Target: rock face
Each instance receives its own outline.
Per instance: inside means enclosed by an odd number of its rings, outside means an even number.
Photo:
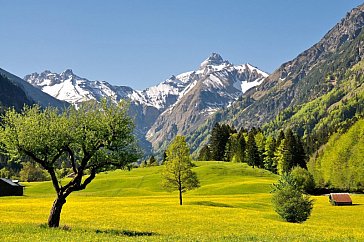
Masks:
[[[90,81],[74,74],[70,69],[59,74],[46,71],[40,74],[36,73],[25,76],[27,82],[58,99],[67,101],[76,105],[81,102],[92,99],[99,100],[104,97],[108,97],[116,102],[127,98],[130,102],[130,114],[135,120],[137,133],[146,151],[150,150],[150,141],[155,151],[159,150],[165,143],[170,141],[177,133],[184,134],[189,134],[209,116],[219,109],[226,107],[249,89],[259,85],[268,74],[249,64],[239,65],[234,65],[223,59],[219,54],[214,53],[208,58],[202,62],[198,70],[187,72],[171,77],[157,85],[140,91],[124,86],[114,86],[104,81]]]

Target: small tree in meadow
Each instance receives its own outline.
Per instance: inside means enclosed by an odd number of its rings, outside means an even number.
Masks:
[[[283,174],[278,183],[274,185],[272,200],[273,205],[275,210],[282,218],[288,222],[300,223],[306,221],[309,217],[311,213],[313,206],[313,202],[308,195],[303,194],[301,190],[297,186],[294,179],[288,174]]]
[[[167,149],[166,154],[167,155],[166,159],[165,166],[162,172],[162,185],[165,189],[170,191],[177,190],[179,191],[179,202],[182,206],[182,193],[195,188],[199,187],[199,182],[196,173],[191,170],[193,166],[190,155],[190,150],[183,136],[176,136],[172,142]]]

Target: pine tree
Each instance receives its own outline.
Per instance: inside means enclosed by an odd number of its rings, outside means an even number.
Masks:
[[[259,165],[260,160],[258,148],[255,141],[255,136],[254,132],[249,132],[248,137],[246,153],[247,153],[247,164],[254,167]]]
[[[204,145],[201,149],[199,153],[198,160],[201,161],[207,161],[211,160],[211,153],[210,149],[208,145]]]
[[[255,135],[255,140],[258,150],[259,156],[259,160],[257,164],[258,167],[263,168],[264,166],[263,159],[264,161],[265,144],[265,139],[266,141],[264,134],[263,136],[263,132],[259,129],[258,129],[256,134]]]
[[[244,135],[246,131],[242,129],[239,131],[238,138],[238,145],[236,155],[236,161],[239,162],[244,162],[245,157],[246,145],[245,137]]]
[[[275,155],[274,155],[276,148],[276,141],[272,136],[268,136],[268,138],[266,139],[264,155],[263,161],[265,169],[270,171],[274,173],[277,173],[277,168],[275,160]]]
[[[218,123],[216,123],[213,129],[212,129],[210,141],[211,157],[212,160],[220,161],[224,159],[225,150],[226,144],[230,136],[230,133],[234,131],[230,127],[230,126],[225,124],[221,125]]]

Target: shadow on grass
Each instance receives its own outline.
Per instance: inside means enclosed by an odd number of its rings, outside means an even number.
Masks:
[[[233,208],[233,206],[227,204],[214,202],[210,201],[195,201],[197,202],[192,202],[188,204],[194,205],[207,206],[218,207],[222,207]]]
[[[138,231],[122,230],[116,230],[112,229],[108,230],[101,230],[97,229],[95,232],[98,234],[100,233],[105,234],[109,234],[119,236],[135,237],[146,236],[150,236],[157,235],[156,233],[152,232],[142,232]]]
[[[158,235],[157,233],[151,232],[145,232],[126,230],[121,230],[111,229],[103,230],[97,229],[93,231],[97,234],[108,234],[116,236],[138,237],[143,236],[149,236]],[[68,225],[61,226],[57,228],[49,228],[47,224],[42,224],[41,223],[40,228],[47,229],[57,229],[67,231],[71,231],[71,227],[67,226]],[[90,233],[92,231],[91,229]]]

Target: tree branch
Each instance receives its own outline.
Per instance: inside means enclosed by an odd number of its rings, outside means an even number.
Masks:
[[[73,170],[73,171],[76,175],[77,171],[77,170],[75,158],[73,151],[71,150],[69,146],[66,146],[65,149],[66,153],[67,151],[70,157],[71,163]]]

